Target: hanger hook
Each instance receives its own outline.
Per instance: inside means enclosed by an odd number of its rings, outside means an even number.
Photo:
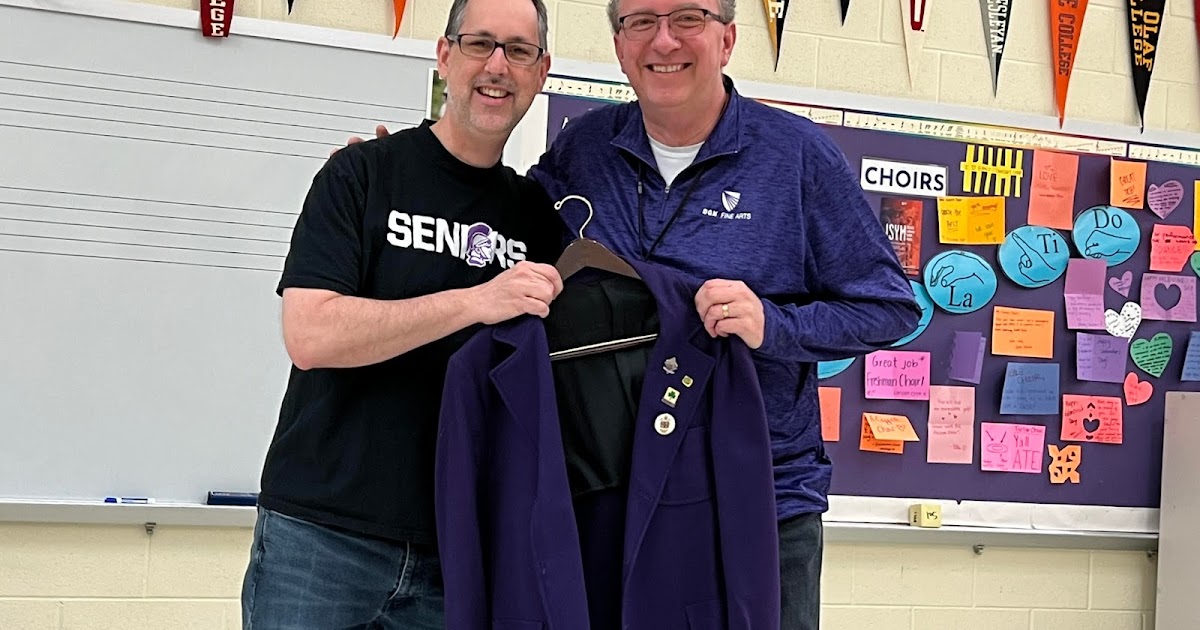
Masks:
[[[588,217],[581,226],[579,232],[579,238],[584,239],[583,232],[594,216],[594,211],[592,205],[588,199],[578,195],[568,195],[554,204],[555,210],[561,210],[562,205],[567,201],[571,199],[576,199],[581,201],[586,204],[589,212]]]

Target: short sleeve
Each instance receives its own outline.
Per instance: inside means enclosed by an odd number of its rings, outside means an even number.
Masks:
[[[291,236],[290,247],[276,292],[280,294],[288,287],[325,289],[344,295],[356,295],[360,284],[362,256],[361,219],[365,195],[359,183],[331,160],[314,178]]]

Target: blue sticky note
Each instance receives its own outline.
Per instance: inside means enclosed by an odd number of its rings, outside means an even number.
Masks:
[[[1070,251],[1065,239],[1055,230],[1045,227],[1028,225],[1016,229],[1008,234],[998,250],[998,260],[1003,273],[1011,280],[1020,286],[1027,288],[1036,288],[1048,285],[1061,277],[1067,268],[1070,255]]]
[[[1085,257],[1105,260],[1108,267],[1116,266],[1128,260],[1137,249],[1140,243],[1141,235],[1140,229],[1135,219],[1125,210],[1111,206],[1104,205],[1090,208],[1079,215],[1074,223],[1073,240],[1077,250]]]
[[[909,280],[917,302],[921,310],[921,316],[915,330],[911,333],[892,344],[892,348],[902,346],[914,340],[922,334],[928,327],[932,319],[934,313],[935,307],[928,293],[923,285],[913,280]]]
[[[818,379],[825,379],[830,378],[839,374],[849,367],[853,363],[855,359],[852,357],[846,359],[818,362]]]
[[[1200,381],[1200,331],[1191,332],[1182,370],[1181,381],[1191,382]]]
[[[934,257],[926,266],[924,272],[925,285],[931,299],[937,306],[950,313],[959,314],[974,312],[982,308],[989,303],[997,291],[997,278],[992,266],[977,254],[961,250],[949,250]]]
[[[999,414],[1018,415],[1057,415],[1059,411],[1059,365],[1055,363],[1028,363],[1010,362],[1007,366]]]

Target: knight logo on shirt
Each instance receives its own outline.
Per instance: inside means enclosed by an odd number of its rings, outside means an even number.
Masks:
[[[460,259],[471,267],[482,268],[494,262],[498,263],[501,268],[508,268],[525,259],[526,245],[523,241],[508,239],[486,223],[480,222],[469,224],[448,221],[443,218],[411,214],[393,210],[389,215],[387,240],[391,245],[406,249],[415,249],[444,254]]]

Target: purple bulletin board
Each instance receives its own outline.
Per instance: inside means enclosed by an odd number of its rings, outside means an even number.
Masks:
[[[998,246],[943,245],[939,242],[937,199],[925,198],[920,258],[922,268],[937,254],[954,248],[974,252],[994,267],[999,287],[989,306],[968,314],[953,314],[937,309],[926,332],[898,350],[931,352],[930,376],[932,385],[971,385],[946,378],[955,331],[979,331],[989,340],[977,391],[973,464],[926,464],[927,401],[867,400],[863,397],[864,359],[858,359],[842,373],[821,381],[821,385],[842,388],[841,441],[825,444],[834,465],[832,494],[1138,507],[1159,507],[1165,392],[1199,390],[1200,383],[1179,381],[1190,332],[1198,327],[1193,323],[1143,320],[1133,339],[1147,339],[1162,331],[1173,339],[1173,352],[1161,379],[1143,372],[1130,361],[1126,368],[1154,386],[1150,401],[1131,407],[1125,404],[1122,384],[1076,381],[1075,332],[1066,327],[1063,292],[1065,275],[1045,286],[1028,290],[1005,277],[997,259]],[[981,421],[1046,425],[1046,444],[1068,445],[1060,440],[1061,416],[998,414],[1006,367],[1009,362],[1059,363],[1060,393],[1110,396],[1123,399],[1123,444],[1083,443],[1079,484],[1052,484],[1045,469],[1051,460],[1047,448],[1041,474],[981,471],[979,428]],[[943,165],[949,173],[949,195],[964,196],[962,164],[972,143],[848,127],[822,126],[858,173],[863,157]],[[1148,162],[1146,186],[1176,180],[1184,185],[1184,199],[1165,220],[1146,209],[1129,211],[1141,227],[1141,245],[1127,262],[1108,268],[1108,277],[1120,276],[1127,270],[1134,272],[1128,299],[1105,285],[1105,307],[1119,312],[1126,301],[1139,302],[1142,273],[1148,272],[1151,236],[1155,223],[1193,226],[1193,182],[1200,178],[1200,169],[1174,164]],[[1055,311],[1054,359],[1000,356],[991,354],[992,306],[1004,306]],[[859,451],[860,414],[865,411],[908,415],[922,443],[908,443],[902,456]],[[1093,206],[1110,203],[1110,157],[1080,153],[1074,208],[1075,216]],[[1026,224],[1035,151],[1026,148],[1023,152],[1020,195],[1006,197],[1006,232]],[[877,213],[884,196],[917,197],[868,191],[867,197]],[[1071,258],[1079,258],[1070,230],[1057,230],[1071,248]],[[1196,275],[1187,263],[1177,275]]]
[[[936,308],[932,321],[919,337],[893,350],[929,352],[931,385],[973,386],[947,377],[955,331],[980,332],[987,340],[979,386],[975,386],[975,422],[972,464],[926,463],[928,401],[864,399],[864,358],[858,358],[845,370],[820,382],[820,386],[841,388],[840,440],[825,445],[834,466],[831,494],[839,495],[1154,508],[1159,506],[1165,393],[1169,391],[1200,391],[1200,382],[1179,382],[1190,332],[1200,328],[1196,323],[1143,320],[1133,339],[1147,339],[1162,331],[1172,336],[1173,352],[1162,377],[1156,378],[1128,362],[1126,368],[1154,386],[1150,401],[1131,407],[1125,404],[1122,384],[1076,381],[1075,330],[1067,329],[1063,292],[1066,274],[1041,288],[1023,288],[1004,275],[997,257],[999,246],[947,245],[940,243],[936,198],[896,193],[867,192],[868,200],[878,215],[884,197],[923,201],[919,271],[909,278],[921,283],[924,266],[939,253],[954,249],[975,253],[993,266],[999,287],[989,304],[971,313],[953,314]],[[1006,147],[1022,154],[1020,185],[1006,191],[964,192],[962,164],[968,160],[968,148],[987,144],[833,125],[819,126],[842,150],[855,173],[860,173],[863,158],[946,167],[948,196],[1005,195],[1005,233],[1026,224],[1035,150]],[[1051,461],[1048,446],[1078,444],[1060,440],[1062,393],[1118,397],[1123,408],[1123,442],[1119,444],[1081,443],[1080,483],[1051,484],[1046,468]],[[1125,262],[1107,269],[1108,278],[1132,271],[1133,281],[1127,298],[1105,285],[1104,307],[1119,312],[1126,301],[1139,302],[1142,274],[1148,272],[1151,235],[1155,223],[1193,227],[1194,182],[1200,178],[1200,169],[1171,163],[1148,162],[1146,186],[1173,180],[1183,183],[1184,197],[1178,208],[1164,220],[1147,209],[1129,210],[1140,226],[1141,240],[1136,252]],[[981,470],[980,426],[984,421],[1046,426],[1041,474]],[[992,355],[992,321],[994,305],[1054,311],[1053,359]],[[1011,415],[998,413],[1008,362],[1059,364],[1059,415]],[[907,415],[920,440],[906,444],[902,455],[860,451],[859,440],[863,412]],[[1080,153],[1073,215],[1110,201],[1110,156]],[[552,93],[548,101],[547,147],[570,119],[607,102]],[[1079,258],[1071,230],[1057,230],[1069,246],[1071,258]],[[1190,264],[1174,275],[1195,277]],[[1104,330],[1083,331],[1107,336]]]

